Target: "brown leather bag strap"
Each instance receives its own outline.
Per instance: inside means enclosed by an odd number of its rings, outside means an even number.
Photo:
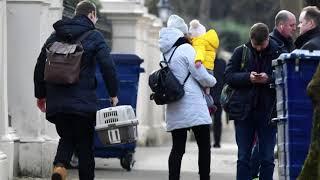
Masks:
[[[80,36],[76,41],[77,42],[81,42],[82,41],[89,35],[94,31],[96,30],[90,30],[88,31],[87,31]]]

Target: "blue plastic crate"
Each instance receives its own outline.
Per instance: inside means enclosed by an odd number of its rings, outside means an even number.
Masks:
[[[116,69],[119,80],[119,88],[118,97],[119,101],[118,105],[131,105],[135,111],[136,107],[139,78],[140,73],[144,72],[144,68],[140,68],[140,64],[144,61],[136,55],[132,54],[111,54],[116,66]],[[119,158],[128,157],[126,156],[135,152],[136,143],[132,143],[111,145],[106,146],[102,144],[95,131],[94,139],[95,153],[95,157],[112,158]],[[109,99],[110,98],[105,86],[100,70],[97,64],[96,72],[97,86],[96,94],[97,96],[98,109],[106,108],[111,106]]]
[[[130,81],[138,83],[139,79],[139,74],[144,71],[141,67],[140,69],[140,64],[144,61],[136,55],[132,54],[112,54],[112,58],[113,58],[116,65],[118,75],[120,80],[125,81]]]
[[[117,74],[119,79],[119,91],[118,95],[119,103],[118,105],[131,105],[136,110],[137,97],[139,77],[140,73],[145,71],[143,68],[140,68],[140,64],[144,61],[136,55],[132,54],[111,54],[112,57],[115,63],[116,67]],[[98,83],[96,92],[98,101],[98,109],[107,108],[105,107],[110,107],[109,95],[105,87],[99,67],[97,67],[96,74],[96,78]]]
[[[286,172],[287,179],[293,180],[297,180],[296,179],[300,173],[301,169],[308,152],[309,143],[302,143],[298,144],[289,144],[289,147],[287,148],[288,152],[286,152],[287,159],[286,170],[287,174]]]
[[[275,68],[274,74],[276,81],[275,80],[277,95],[277,105],[278,135],[279,166],[279,170],[280,179],[289,180],[295,180],[300,173],[302,166],[307,155],[311,138],[312,119],[313,109],[311,101],[306,92],[306,88],[314,73],[320,60],[320,51],[316,51],[312,52],[300,50],[296,50],[291,53],[282,54],[278,59],[273,61],[273,65]]]

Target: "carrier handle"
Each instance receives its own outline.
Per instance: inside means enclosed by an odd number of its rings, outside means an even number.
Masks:
[[[272,121],[274,123],[278,123],[284,121],[288,120],[287,119],[287,117],[279,117],[275,118],[272,118],[271,122]]]

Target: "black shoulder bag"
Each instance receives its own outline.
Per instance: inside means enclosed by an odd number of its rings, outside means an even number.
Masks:
[[[236,90],[229,85],[230,84],[226,84],[228,83],[224,84],[221,94],[220,101],[221,105],[227,114],[228,112],[229,114],[231,107],[230,108],[230,103],[233,99],[233,95]],[[246,45],[243,45],[242,57],[241,61],[241,65],[240,69],[241,71],[244,67],[246,63],[247,59],[247,54],[249,49],[248,48]]]
[[[160,69],[152,73],[149,77],[149,85],[152,91],[152,93],[150,96],[150,100],[154,100],[157,105],[162,105],[171,103],[176,101],[182,98],[185,94],[184,87],[185,82],[186,82],[190,75],[190,71],[188,74],[183,83],[184,84],[181,84],[172,72],[170,68],[169,69],[169,64],[174,53],[178,47],[179,46],[175,47],[175,48],[168,61],[167,62],[163,54],[163,60],[159,63],[160,67]]]

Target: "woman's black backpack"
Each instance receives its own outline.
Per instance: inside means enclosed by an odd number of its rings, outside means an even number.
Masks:
[[[183,83],[182,85],[174,75],[169,67],[169,64],[174,53],[178,46],[174,48],[174,50],[169,59],[167,62],[163,54],[163,60],[159,64],[161,68],[158,70],[152,73],[149,77],[149,85],[153,93],[150,96],[150,100],[154,100],[157,105],[162,105],[177,101],[183,97],[185,93],[184,89],[184,85],[186,81],[190,75],[190,71],[188,74]]]

